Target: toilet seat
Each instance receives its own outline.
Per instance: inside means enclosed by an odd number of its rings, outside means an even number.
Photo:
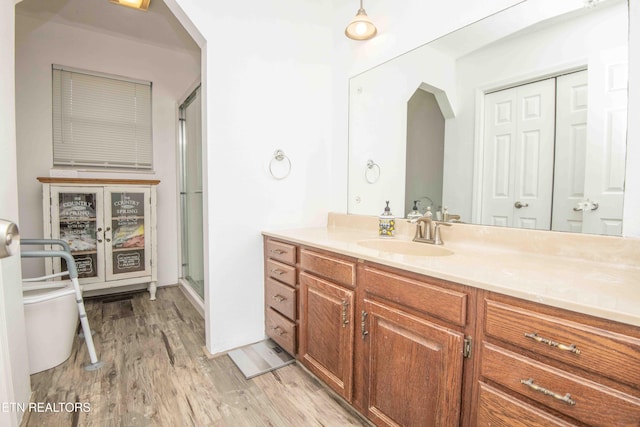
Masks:
[[[71,294],[75,292],[74,288],[70,285],[66,285],[58,289],[53,290],[47,289],[38,289],[30,290],[26,287],[23,288],[23,301],[25,305],[28,305],[50,300]]]

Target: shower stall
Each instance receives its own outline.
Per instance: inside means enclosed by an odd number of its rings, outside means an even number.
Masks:
[[[197,87],[179,108],[180,131],[180,194],[181,216],[181,278],[190,286],[203,302],[204,300],[203,226],[203,197],[202,174],[202,129],[201,88]]]

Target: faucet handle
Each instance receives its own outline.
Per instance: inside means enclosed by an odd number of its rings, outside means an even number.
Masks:
[[[434,230],[434,235],[433,239],[435,245],[441,245],[444,243],[442,240],[440,232],[440,226],[442,225],[450,227],[452,224],[447,222],[441,221],[434,221],[435,225]]]
[[[448,226],[452,226],[452,223],[443,221],[432,221],[437,225],[435,226],[441,225]]]

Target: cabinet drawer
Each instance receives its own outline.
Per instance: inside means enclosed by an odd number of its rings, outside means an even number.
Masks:
[[[569,427],[574,425],[567,422],[530,405],[520,401],[516,398],[500,391],[484,383],[480,383],[478,418],[476,425],[480,427],[489,426],[532,427]]]
[[[484,377],[542,404],[587,424],[595,426],[623,426],[638,425],[640,421],[640,399],[591,381],[544,364],[485,342],[482,351],[481,373]]]
[[[351,287],[355,287],[356,273],[356,268],[355,263],[325,255],[302,248],[300,255],[300,265],[302,269],[312,272],[336,282]]]
[[[402,305],[434,316],[460,326],[466,326],[467,300],[467,294],[443,288],[433,285],[369,267],[365,267],[362,283],[365,287],[366,291]]]
[[[288,264],[294,265],[296,262],[296,246],[268,239],[266,242],[266,251],[268,257],[282,262]]]
[[[640,384],[640,340],[635,338],[549,315],[539,313],[515,306],[487,300],[485,304],[486,319],[485,324],[485,333],[489,336],[511,343],[520,347],[633,386]]]
[[[267,308],[266,313],[266,334],[281,346],[286,351],[292,355],[296,355],[296,324],[270,308]]]
[[[266,263],[266,272],[268,276],[273,278],[279,281],[287,284],[291,286],[295,286],[296,282],[296,268],[267,258]]]
[[[296,317],[296,290],[279,282],[267,277],[266,284],[265,298],[266,304],[290,319],[294,320]]]

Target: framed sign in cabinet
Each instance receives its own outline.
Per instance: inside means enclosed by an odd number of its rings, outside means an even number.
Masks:
[[[68,243],[74,257],[83,291],[91,294],[110,293],[133,285],[148,284],[151,300],[155,299],[157,280],[156,197],[157,180],[127,180],[60,178],[39,177],[39,181],[43,184],[43,204],[44,232],[46,238],[61,239]],[[46,260],[47,275],[66,270],[65,261],[56,258]]]

